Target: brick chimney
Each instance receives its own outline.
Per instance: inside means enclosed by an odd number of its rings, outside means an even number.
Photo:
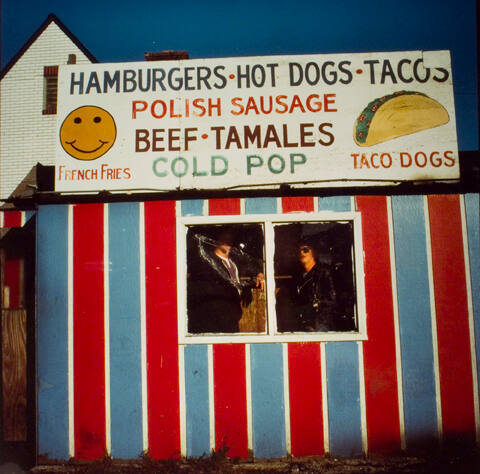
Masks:
[[[145,59],[147,61],[159,61],[178,60],[182,60],[189,59],[188,51],[181,51],[165,50],[158,52],[148,52],[144,53]]]

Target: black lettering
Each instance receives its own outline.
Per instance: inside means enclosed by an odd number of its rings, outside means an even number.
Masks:
[[[152,90],[156,92],[156,88],[157,84],[162,91],[163,91],[167,90],[163,82],[165,78],[165,70],[160,68],[156,68],[152,70]],[[159,77],[156,76],[159,75]]]
[[[111,88],[115,87],[115,92],[120,92],[120,72],[121,71],[118,70],[114,71],[113,76],[112,77],[109,71],[104,71],[104,81],[103,92],[106,93],[108,92],[108,89],[113,89]]]
[[[200,66],[197,71],[197,89],[200,90],[202,89],[202,83],[204,84],[206,89],[211,89],[211,87],[208,80],[211,75],[211,71],[210,67]]]
[[[392,83],[396,84],[398,82],[394,74],[394,72],[389,60],[384,60],[382,70],[381,79],[380,83],[384,85],[386,77],[389,76],[392,82]]]
[[[77,85],[78,89],[78,94],[83,94],[84,82],[84,72],[80,72],[79,79],[75,81],[75,73],[73,72],[71,73],[71,77],[70,94],[73,95],[74,93],[74,89]]]
[[[365,60],[364,63],[365,64],[369,65],[370,81],[371,84],[375,84],[375,65],[379,63],[379,60]]]
[[[339,81],[343,84],[348,84],[352,82],[353,76],[352,72],[347,68],[345,67],[351,65],[351,61],[341,61],[338,66],[339,70],[344,74],[345,74],[345,78],[340,78]]]
[[[214,69],[214,74],[216,78],[220,80],[220,82],[219,83],[215,82],[214,87],[217,89],[222,89],[226,86],[227,82],[227,81],[226,77],[219,71],[222,71],[226,68],[223,66],[216,66]]]

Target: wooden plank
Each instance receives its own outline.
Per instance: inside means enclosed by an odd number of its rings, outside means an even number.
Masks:
[[[74,348],[74,411],[75,457],[82,459],[98,459],[103,457],[106,449],[105,388],[105,354],[104,345],[105,341],[104,320],[104,242],[103,227],[104,213],[103,204],[83,204],[74,206],[73,211],[73,272]]]
[[[245,358],[245,344],[235,345],[214,345],[213,349],[215,434],[215,449],[218,450],[225,447],[229,448],[228,457],[248,457],[247,418]],[[237,198],[230,198],[226,199],[215,199],[209,200],[209,215],[236,215],[240,213],[241,207],[241,201]],[[245,313],[241,329],[244,330],[256,329],[250,327]]]
[[[289,385],[291,438],[291,455],[296,456],[321,455],[324,451],[323,403],[322,396],[322,385],[320,355],[320,343],[289,343],[288,348]]]
[[[426,234],[423,200],[422,196],[392,196],[392,204],[398,302],[404,401],[405,433],[407,449],[435,441],[438,436],[434,360],[434,354],[432,340],[432,329]]]
[[[112,440],[111,451],[112,457],[121,459],[136,458],[142,453],[143,447],[142,418],[141,369],[140,277],[139,224],[139,203],[110,203],[109,208],[109,259],[110,263],[109,274],[109,326],[110,330],[111,430]]]
[[[9,308],[16,309],[24,306],[23,297],[23,284],[24,280],[23,275],[23,259],[19,258],[6,258],[4,265],[4,286],[8,288],[8,302],[6,297],[3,302],[3,308]]]
[[[208,373],[208,366],[207,345],[189,345],[185,347],[185,380],[186,402],[186,414],[187,448],[186,452],[188,457],[198,457],[210,454],[210,430],[215,428],[210,427],[209,404]]]
[[[37,376],[38,450],[39,456],[47,456],[51,459],[68,459],[73,453],[69,449],[68,337],[68,205],[40,206],[37,219]]]
[[[226,345],[218,344],[213,346],[214,386],[215,414],[215,432],[216,450],[218,451],[224,448],[228,448],[227,457],[235,457],[248,458],[246,382],[245,375],[245,344],[232,344]]]
[[[283,355],[281,344],[251,344],[251,376],[252,398],[253,438],[253,455],[258,458],[271,458],[282,457],[286,455],[284,391]]]
[[[145,278],[146,312],[148,413],[149,454],[155,458],[167,458],[178,457],[180,453],[180,417],[177,318],[176,279],[176,239],[175,235],[176,210],[174,201],[145,202]]]
[[[2,374],[3,396],[3,441],[27,441],[27,421],[26,417],[27,403],[26,348],[26,311],[22,309],[2,310]]]
[[[387,199],[383,196],[357,196],[357,205],[362,217],[363,244],[365,255],[365,285],[368,320],[368,340],[363,343],[368,434],[369,452],[388,452],[400,450],[400,428],[398,402],[394,321],[392,293],[392,286],[387,206]]]
[[[468,312],[464,255],[459,195],[438,195],[428,197],[429,216],[431,233],[432,263],[433,269],[437,330],[443,434],[445,440],[453,440],[464,439],[473,441],[475,435],[472,365],[470,350]]]

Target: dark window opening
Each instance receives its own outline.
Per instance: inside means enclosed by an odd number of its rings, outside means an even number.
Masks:
[[[58,80],[58,66],[44,66],[44,87],[43,110],[43,115],[57,114],[57,102]]]
[[[189,226],[187,233],[187,302],[188,334],[208,333],[261,333],[266,331],[266,303],[264,291],[264,233],[262,224],[250,223],[248,224],[211,225],[199,225]]]
[[[279,332],[300,332],[357,331],[355,280],[353,254],[353,227],[352,222],[329,221],[325,222],[279,224],[274,227],[275,243],[274,261],[277,328]]]

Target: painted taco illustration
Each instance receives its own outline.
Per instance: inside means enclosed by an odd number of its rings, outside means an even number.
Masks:
[[[447,110],[437,101],[420,92],[410,91],[398,91],[392,94],[378,98],[369,103],[358,117],[354,126],[354,140],[360,146],[370,146],[399,137],[443,125],[449,122],[449,116]]]

